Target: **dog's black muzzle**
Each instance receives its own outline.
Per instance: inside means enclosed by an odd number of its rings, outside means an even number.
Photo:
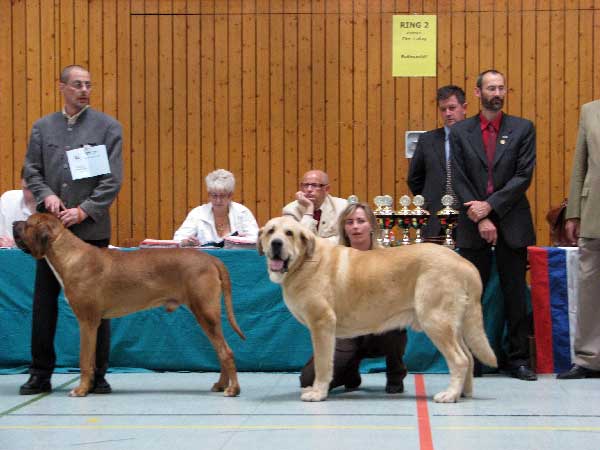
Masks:
[[[273,239],[271,242],[271,258],[274,259],[282,259],[281,255],[283,246],[283,244],[282,240],[278,239]]]
[[[25,243],[22,237],[23,233],[26,223],[25,221],[14,221],[13,224],[13,234],[15,243],[19,249],[23,250],[26,253],[30,254],[30,250]]]

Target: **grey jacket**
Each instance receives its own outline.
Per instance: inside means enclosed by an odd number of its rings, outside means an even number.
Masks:
[[[36,121],[32,128],[25,160],[25,179],[38,204],[38,210],[43,210],[44,199],[50,195],[55,194],[61,199],[67,208],[80,207],[90,216],[81,223],[70,228],[73,233],[85,240],[96,240],[110,238],[111,227],[109,209],[120,189],[122,178],[122,131],[120,123],[104,113],[88,108],[79,117],[76,123],[70,127],[61,112],[52,113]],[[87,145],[106,145],[111,173],[73,181],[71,176],[66,151]]]
[[[600,239],[600,179],[600,99],[581,106],[581,112],[578,136],[572,171],[566,218],[581,218],[580,236],[586,238]]]

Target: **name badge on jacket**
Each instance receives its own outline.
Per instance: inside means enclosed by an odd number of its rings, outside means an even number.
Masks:
[[[76,149],[70,150],[66,152],[71,173],[72,179],[75,180],[111,173],[107,153],[106,146],[104,144],[93,146],[86,145]]]

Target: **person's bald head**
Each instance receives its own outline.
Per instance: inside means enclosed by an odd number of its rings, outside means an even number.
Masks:
[[[329,177],[324,171],[318,170],[311,170],[305,173],[300,184],[301,189],[307,198],[313,202],[315,209],[319,209],[329,192]]]

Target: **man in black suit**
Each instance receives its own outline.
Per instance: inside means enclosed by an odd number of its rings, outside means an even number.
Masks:
[[[447,168],[450,160],[450,150],[449,140],[450,128],[456,123],[465,119],[467,105],[464,91],[459,86],[448,85],[438,89],[436,97],[438,108],[445,126],[427,132],[421,135],[417,143],[415,152],[411,160],[407,183],[413,195],[423,195],[425,199],[424,208],[431,213],[427,226],[423,229],[422,234],[424,238],[438,237],[443,235],[440,223],[436,214],[442,208],[441,199],[443,195],[448,194],[454,196],[451,185],[446,182],[449,181]]]
[[[535,128],[529,120],[502,113],[506,90],[504,75],[494,70],[487,70],[478,76],[475,95],[480,98],[482,112],[455,125],[450,136],[452,155],[453,188],[461,205],[457,234],[457,246],[460,250],[460,254],[472,262],[479,270],[484,286],[488,281],[494,252],[504,300],[508,334],[508,368],[511,376],[524,380],[532,381],[538,379],[528,365],[529,355],[528,337],[529,329],[526,305],[526,284],[527,246],[535,244],[535,235],[529,203],[525,194],[530,184],[535,164]]]

